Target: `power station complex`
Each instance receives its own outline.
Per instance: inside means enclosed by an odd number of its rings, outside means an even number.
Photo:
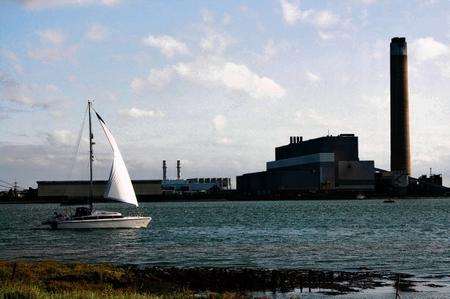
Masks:
[[[391,171],[375,168],[373,160],[363,161],[359,160],[358,137],[353,134],[341,134],[337,136],[328,136],[307,140],[299,136],[291,136],[289,144],[275,148],[275,160],[267,162],[265,171],[236,176],[237,194],[241,196],[268,196],[280,194],[299,195],[306,193],[351,194],[403,194],[420,195],[449,193],[449,189],[442,186],[442,179],[441,175],[422,176],[417,179],[411,177],[411,161],[410,144],[407,49],[405,38],[394,37],[390,44],[390,139]],[[227,178],[202,178],[184,180],[180,178],[180,161],[177,160],[177,179],[169,180],[166,175],[167,167],[163,160],[163,180],[137,180],[132,182],[139,198],[175,193],[209,192],[214,191],[222,192],[231,188],[231,180]],[[87,193],[90,184],[86,181],[46,181],[40,181],[38,185],[38,196],[42,198],[61,197],[81,197]],[[106,185],[106,181],[95,181],[94,186],[94,195],[101,196]]]
[[[303,141],[302,137],[292,136],[288,145],[275,148],[275,161],[266,162],[266,171],[245,174],[237,177],[237,190],[247,195],[290,194],[295,193],[299,194],[307,192],[331,191],[352,193],[366,193],[370,192],[406,194],[407,193],[440,192],[447,189],[442,186],[442,175],[421,176],[418,180],[411,177],[411,162],[409,130],[409,109],[408,86],[407,53],[407,44],[405,38],[396,37],[391,40],[390,47],[390,87],[391,127],[390,141],[391,147],[391,171],[374,168],[374,161],[360,161],[358,154],[358,138],[352,134],[341,134],[337,136],[327,136]]]
[[[360,161],[358,154],[358,138],[352,134],[342,134],[338,136],[327,136],[304,141],[302,137],[295,136],[290,138],[290,144],[275,148],[275,161],[266,162],[266,171],[241,175],[237,177],[237,189],[247,195],[264,195],[295,191],[344,190],[373,191],[375,187],[375,180],[374,161]]]

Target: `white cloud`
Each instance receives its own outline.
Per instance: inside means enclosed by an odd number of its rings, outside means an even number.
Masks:
[[[51,43],[55,45],[59,45],[63,44],[66,39],[66,37],[64,33],[60,30],[56,29],[48,29],[43,31],[39,31],[38,34],[40,36],[42,44],[43,43]]]
[[[377,2],[377,0],[355,0],[353,1],[359,2],[363,4],[367,4],[368,5],[373,4]]]
[[[98,24],[92,24],[86,33],[86,38],[90,39],[89,40],[97,42],[102,41],[106,39],[109,33],[107,28],[105,26]]]
[[[330,114],[323,111],[319,111],[312,109],[305,109],[303,110],[299,110],[295,112],[295,119],[294,117],[295,122],[302,124],[308,124],[308,126],[312,126],[324,132],[329,129],[338,130],[345,130],[352,129],[350,124],[342,121],[342,118],[335,115]]]
[[[339,19],[339,17],[333,13],[329,11],[320,11],[315,13],[312,21],[315,26],[322,28],[326,28],[334,25],[338,23]]]
[[[47,109],[51,107],[55,110],[65,104],[68,99],[55,84],[34,84],[21,82],[11,78],[9,75],[0,71],[0,102],[5,101],[18,105],[22,110],[25,108],[43,108]]]
[[[229,25],[231,21],[231,17],[228,13],[224,13],[223,17],[222,22],[224,25]]]
[[[201,15],[203,22],[207,23],[211,23],[214,22],[214,15],[210,10],[206,9],[202,9],[200,13],[201,13]]]
[[[321,80],[320,76],[317,75],[309,71],[307,71],[306,74],[307,79],[312,82],[317,82]]]
[[[334,35],[332,33],[323,31],[321,30],[319,30],[318,33],[319,37],[323,40],[329,40],[334,38]]]
[[[185,54],[190,53],[185,43],[179,41],[170,36],[166,35],[157,36],[149,35],[148,37],[143,39],[143,43],[148,46],[154,47],[160,50],[162,54],[169,58],[177,54]]]
[[[101,5],[108,6],[114,6],[120,3],[122,0],[22,0],[23,5],[28,9],[35,10],[51,8],[59,8],[67,6]]]
[[[132,118],[147,118],[160,117],[164,117],[165,114],[161,111],[149,110],[145,110],[133,107],[131,107],[133,108],[120,110],[119,113],[120,115]]]
[[[39,60],[43,62],[49,62],[61,60],[72,60],[77,52],[78,50],[78,46],[74,45],[73,46],[67,47],[44,48],[34,48],[28,50],[28,56],[32,59]]]
[[[265,44],[264,46],[263,53],[263,60],[268,61],[269,61],[274,57],[275,57],[278,52],[278,50],[276,47],[273,39],[269,39]]]
[[[0,56],[2,56],[8,61],[12,68],[13,69],[14,69],[16,73],[21,74],[23,74],[23,68],[20,61],[18,56],[17,55],[17,54],[12,51],[5,49],[1,49],[0,47]]]
[[[220,137],[216,139],[216,143],[222,145],[227,145],[232,143],[232,140],[230,138],[226,137]]]
[[[156,90],[160,90],[164,88],[168,84],[169,84],[172,78],[174,71],[172,67],[165,67],[167,68],[156,69],[152,69],[149,74],[147,78],[140,78],[138,77],[133,79],[130,85],[131,89],[135,92],[138,93],[142,91],[147,88]]]
[[[146,80],[142,78],[137,77],[133,79],[130,85],[131,89],[135,92],[137,93],[143,90],[146,85]]]
[[[304,19],[309,15],[311,11],[307,10],[303,11],[299,9],[299,5],[295,3],[292,3],[286,0],[280,0],[282,11],[284,21],[289,25],[293,25],[297,23],[300,20]]]
[[[448,78],[450,78],[450,59],[446,59],[441,61],[436,62],[436,63],[442,74],[444,76]]]
[[[219,114],[214,117],[212,121],[216,134],[216,144],[225,145],[231,144],[232,142],[230,138],[226,136],[224,136],[226,125],[227,127],[227,120],[225,116]]]
[[[18,56],[12,51],[4,49],[0,49],[0,54],[7,59],[13,62],[18,62]]]
[[[133,91],[138,93],[142,91],[145,87],[147,82],[145,79],[136,77],[131,82],[130,86]]]
[[[47,84],[45,87],[45,91],[48,93],[55,93],[59,91],[59,89],[56,85],[52,84]]]
[[[447,54],[449,54],[449,47],[446,45],[437,41],[432,37],[426,37],[424,38],[420,38],[416,40],[412,43],[412,52],[414,57],[420,62],[428,60],[432,60]]]
[[[208,10],[203,9],[201,13],[202,14],[203,22],[199,27],[204,34],[199,42],[199,46],[204,52],[216,54],[222,54],[228,47],[230,45],[236,41],[228,34],[219,29],[215,26],[213,14]],[[231,17],[225,13],[223,17],[223,23],[229,23]]]
[[[249,9],[247,5],[241,4],[239,7],[239,9],[240,11],[246,13],[244,12],[248,12]]]
[[[36,103],[39,102],[32,97],[32,91],[29,87],[19,84],[15,82],[7,82],[3,83],[1,95],[3,99],[12,102],[25,105],[30,107],[41,106]]]
[[[430,6],[435,4],[439,1],[437,0],[418,0],[419,4],[419,5],[424,6]]]
[[[257,99],[264,98],[282,98],[286,93],[284,88],[268,77],[258,75],[251,71],[246,65],[229,62],[225,62],[214,60],[200,59],[192,63],[179,63],[174,68],[178,75],[191,81],[208,85],[211,84],[224,86],[232,90],[244,92],[250,96]]]
[[[291,51],[295,51],[295,49],[292,44],[288,41],[284,40],[278,40],[276,41],[272,39],[268,39],[264,44],[262,49],[262,53],[256,55],[257,61],[260,63],[273,63],[275,59],[276,59],[283,56],[284,55],[280,55],[284,52],[288,53]]]
[[[74,144],[76,139],[74,134],[72,132],[65,130],[55,130],[55,131],[51,133],[47,133],[47,138],[46,136],[47,141],[50,145],[57,146],[69,146]]]
[[[100,1],[103,5],[110,6],[114,6],[119,4],[122,0],[102,0]]]
[[[41,100],[38,95],[42,93],[43,91],[47,93],[54,91],[52,84],[44,88],[37,86],[33,86],[19,83],[4,74],[0,73],[0,100],[3,100],[15,103],[29,107],[48,107],[48,100]]]
[[[337,35],[329,32],[331,30],[339,32],[342,31],[345,32],[349,30],[348,26],[349,22],[348,20],[342,21],[339,16],[332,12],[327,10],[316,11],[312,9],[304,10],[299,9],[299,1],[294,2],[286,0],[280,0],[280,2],[283,14],[283,19],[286,24],[290,25],[294,25],[300,22],[306,23],[311,25],[318,29],[319,37],[323,40],[328,40],[335,37]],[[341,32],[340,36],[346,36]],[[324,31],[325,28],[329,31]]]
[[[215,129],[216,131],[221,132],[225,129],[226,124],[227,120],[226,120],[225,116],[221,115],[216,115],[213,119],[212,121]]]
[[[70,46],[64,45],[66,38],[65,34],[59,29],[48,29],[46,30],[37,32],[40,38],[43,47],[33,47],[28,50],[28,57],[32,59],[39,60],[43,62],[50,62],[60,60],[72,60],[78,50],[78,45],[72,45]]]
[[[423,64],[428,63],[428,65],[433,66],[446,78],[450,78],[450,46],[435,40],[433,37],[427,37],[423,38],[420,38],[412,42],[410,50],[413,58],[414,58],[413,63],[411,66],[411,72],[417,73],[419,68],[423,70],[424,66]]]
[[[234,41],[231,37],[225,34],[218,33],[209,28],[207,31],[206,36],[201,39],[200,42],[200,47],[206,52],[210,52],[214,53],[219,54],[223,53],[229,45],[233,43]]]
[[[152,69],[147,79],[147,81],[150,86],[151,87],[155,89],[161,89],[167,85],[170,81],[172,77],[173,73],[173,69],[169,67],[165,67],[167,68],[157,69]]]

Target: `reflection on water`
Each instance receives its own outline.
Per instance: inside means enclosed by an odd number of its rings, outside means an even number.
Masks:
[[[353,201],[299,201],[263,202],[142,203],[142,211],[153,218],[151,228],[135,230],[58,230],[36,229],[42,221],[59,209],[58,205],[0,205],[0,255],[2,259],[54,259],[66,261],[104,262],[183,266],[237,266],[279,268],[312,268],[350,270],[360,268],[381,269],[407,272],[419,275],[450,274],[450,251],[449,224],[450,200],[434,199],[416,199],[412,200],[400,200],[393,204],[383,204],[381,200]],[[100,204],[98,209],[119,211],[126,215],[136,212],[133,208],[118,204]]]

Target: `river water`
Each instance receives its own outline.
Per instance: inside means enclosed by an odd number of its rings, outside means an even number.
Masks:
[[[53,204],[10,204],[0,205],[0,259],[8,260],[19,259],[37,260],[50,259],[68,261],[127,263],[143,265],[187,266],[236,266],[274,268],[307,268],[337,270],[349,270],[368,269],[410,273],[419,277],[434,277],[450,274],[450,199],[415,199],[411,200],[398,200],[394,203],[384,203],[380,200],[322,201],[211,202],[186,202],[142,203],[138,211],[153,218],[150,229],[128,230],[114,230],[56,231],[40,228],[40,222],[64,207]],[[136,213],[136,209],[119,204],[98,204],[97,209],[119,211],[125,214]]]

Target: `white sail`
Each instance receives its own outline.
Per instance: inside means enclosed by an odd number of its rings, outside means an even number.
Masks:
[[[113,164],[111,169],[110,176],[104,195],[104,197],[114,200],[138,206],[138,203],[133,186],[132,185],[130,177],[116,142],[113,136],[103,120],[96,112],[97,116],[105,134],[112,148],[113,152]]]

